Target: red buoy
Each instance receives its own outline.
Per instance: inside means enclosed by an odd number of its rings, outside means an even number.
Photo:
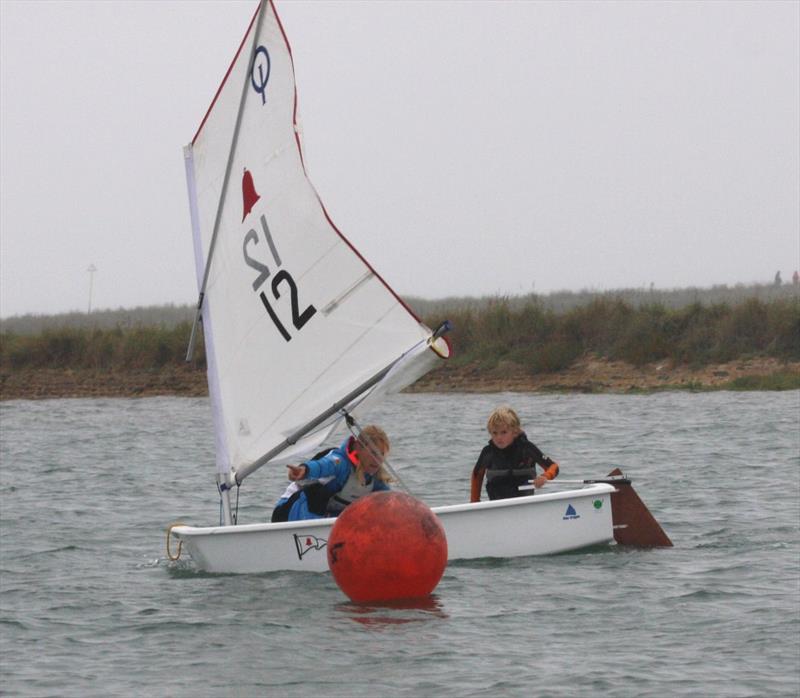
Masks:
[[[445,531],[440,521],[426,505],[414,498],[401,492],[387,491],[370,494],[348,506],[336,521],[328,538],[327,550],[328,564],[335,581],[343,592],[354,602],[387,601],[425,597],[431,593],[443,575],[447,560],[447,545]]]

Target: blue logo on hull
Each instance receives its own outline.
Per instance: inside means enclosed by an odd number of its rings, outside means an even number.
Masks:
[[[564,520],[572,520],[580,518],[580,515],[578,515],[574,507],[570,504],[567,508],[565,514],[562,518]]]

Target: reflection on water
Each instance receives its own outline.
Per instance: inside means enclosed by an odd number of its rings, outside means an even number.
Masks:
[[[337,611],[351,620],[362,625],[375,627],[417,623],[438,619],[444,619],[448,618],[440,600],[434,593],[425,597],[413,599],[401,599],[377,603],[373,602],[363,603],[347,602],[337,605]]]

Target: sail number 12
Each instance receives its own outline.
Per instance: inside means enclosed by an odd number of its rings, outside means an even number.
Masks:
[[[297,285],[290,273],[282,268],[282,262],[268,227],[265,215],[261,214],[260,220],[264,238],[269,248],[276,265],[279,269],[274,275],[270,284],[272,295],[276,301],[280,299],[282,290],[288,290],[291,307],[291,319],[295,330],[300,331],[316,312],[316,308],[310,304],[301,311],[299,302]],[[253,291],[258,294],[271,320],[281,335],[287,342],[291,340],[292,336],[276,313],[271,301],[264,290],[258,291],[271,275],[270,269],[249,252],[249,248],[259,244],[260,240],[258,234],[254,229],[250,229],[246,234],[243,241],[243,252],[245,263],[258,273],[252,284]]]

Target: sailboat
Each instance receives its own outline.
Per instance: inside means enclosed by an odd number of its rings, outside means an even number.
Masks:
[[[197,568],[210,572],[249,573],[282,570],[327,571],[326,543],[335,518],[290,522],[240,523],[231,495],[259,468],[299,462],[316,451],[343,421],[369,412],[370,406],[386,394],[403,389],[450,356],[446,323],[434,330],[427,327],[335,226],[307,175],[298,120],[293,60],[289,44],[272,0],[261,0],[213,102],[184,154],[199,295],[197,314],[188,352],[191,357],[198,327],[202,324],[215,438],[216,484],[220,499],[220,522],[211,526],[172,525],[167,532],[168,557],[177,559],[184,545]],[[627,480],[617,475],[608,481],[586,482],[579,488],[506,500],[456,504],[432,508],[446,530],[449,560],[546,554],[612,542],[616,531],[628,525],[614,520],[611,498],[631,488]],[[509,531],[548,530],[547,537],[508,536]],[[169,549],[172,536],[178,540],[177,556]]]

